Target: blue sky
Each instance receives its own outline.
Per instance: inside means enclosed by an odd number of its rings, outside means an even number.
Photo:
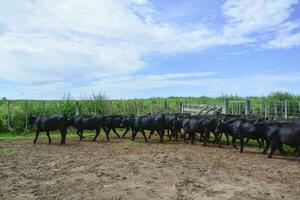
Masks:
[[[296,0],[171,0],[88,0],[84,1],[74,0],[61,1],[57,0],[35,1],[1,0],[0,8],[0,97],[35,99],[61,99],[65,93],[70,93],[75,98],[81,98],[100,91],[104,92],[111,98],[143,98],[157,96],[218,96],[224,94],[235,94],[243,96],[254,95],[266,95],[275,91],[285,91],[300,95],[300,2]]]

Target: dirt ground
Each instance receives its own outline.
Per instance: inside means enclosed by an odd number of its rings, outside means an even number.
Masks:
[[[139,137],[136,142],[132,142],[128,139],[121,139],[113,138],[109,143],[104,141],[103,135],[98,142],[92,142],[90,137],[81,142],[76,139],[67,139],[67,145],[59,145],[59,139],[54,139],[52,144],[48,146],[46,138],[40,138],[37,144],[32,144],[31,140],[0,142],[0,199],[116,199],[244,199],[300,199],[300,159],[282,157],[276,154],[273,159],[268,159],[266,155],[261,154],[262,149],[249,147],[245,147],[245,153],[241,154],[230,146],[225,146],[221,149],[211,144],[205,148],[199,144],[191,145],[182,141],[159,144],[157,138],[146,144]]]

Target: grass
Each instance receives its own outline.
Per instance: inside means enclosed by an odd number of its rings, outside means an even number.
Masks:
[[[23,154],[26,153],[22,150],[14,148],[8,148],[0,150],[0,154],[7,156],[18,156]]]

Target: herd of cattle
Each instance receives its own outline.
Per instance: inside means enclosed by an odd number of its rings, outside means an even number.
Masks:
[[[103,115],[83,116],[79,115],[68,119],[66,115],[62,114],[51,116],[29,116],[28,123],[36,126],[36,135],[34,142],[35,144],[40,132],[45,131],[48,137],[49,143],[51,143],[51,140],[49,131],[55,130],[59,130],[61,134],[61,144],[64,144],[67,132],[67,127],[72,126],[76,128],[80,140],[84,139],[83,130],[97,130],[93,140],[95,142],[100,133],[100,129],[104,130],[108,142],[111,129],[118,137],[124,138],[131,129],[133,141],[139,131],[143,136],[146,143],[154,132],[158,133],[160,138],[160,142],[163,143],[166,130],[169,141],[173,138],[177,141],[179,134],[185,141],[189,139],[192,145],[197,138],[205,145],[209,142],[211,133],[214,137],[213,143],[221,147],[221,140],[223,133],[226,137],[228,146],[230,142],[229,140],[230,136],[234,148],[236,148],[236,139],[240,140],[240,151],[242,154],[244,145],[248,143],[249,139],[255,139],[260,145],[265,147],[263,153],[266,153],[271,146],[271,150],[268,156],[270,159],[277,148],[283,156],[287,154],[283,149],[283,144],[296,148],[292,155],[296,156],[300,156],[300,120],[278,121],[267,119],[263,119],[250,115],[234,116],[236,115],[223,115],[218,113],[217,115],[211,116],[196,115],[192,116],[188,114],[163,114],[139,116],[129,115],[113,115],[107,116]],[[126,131],[120,136],[116,130],[118,128],[122,128]],[[147,139],[145,131],[151,131]]]

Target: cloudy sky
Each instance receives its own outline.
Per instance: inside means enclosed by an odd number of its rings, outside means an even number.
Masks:
[[[124,98],[165,96],[218,96],[223,94],[254,95],[266,95],[274,91],[287,91],[300,95],[300,2],[295,0],[153,0],[23,0],[0,0],[0,96],[12,98],[61,99],[64,93],[70,92],[76,99],[103,90],[110,98]]]

